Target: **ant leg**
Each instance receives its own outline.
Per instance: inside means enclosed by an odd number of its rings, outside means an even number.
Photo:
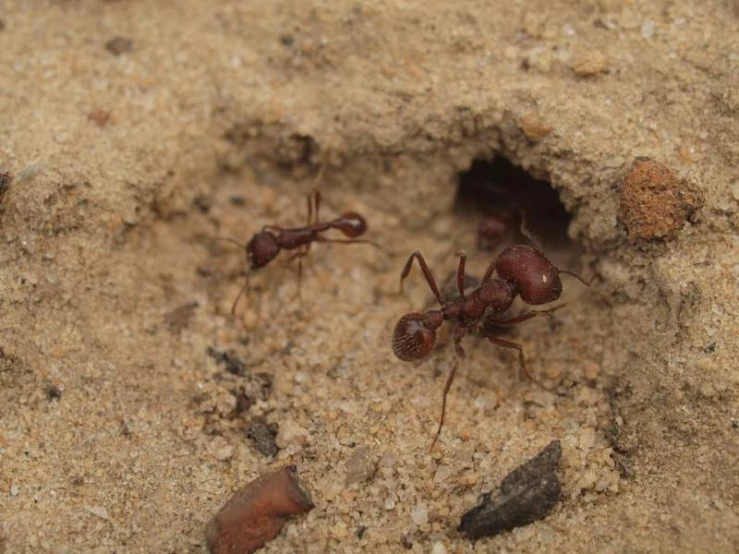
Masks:
[[[261,232],[267,232],[275,234],[281,233],[283,230],[283,228],[278,226],[269,225],[265,225],[264,227],[263,225]]]
[[[495,264],[497,260],[497,258],[493,258],[490,263],[487,269],[486,270],[481,282],[483,284],[489,281],[495,269]]]
[[[237,306],[241,297],[247,290],[249,286],[249,278],[250,274],[247,272],[245,279],[245,283],[233,303],[231,311],[231,316],[235,315]]]
[[[543,252],[543,250],[540,243],[533,235],[528,225],[528,221],[524,210],[520,209],[518,212],[521,222],[519,228],[519,233],[525,238],[530,241],[533,247]]]
[[[454,330],[454,339],[455,350],[457,354],[453,365],[444,387],[442,401],[442,407],[441,414],[437,431],[431,444],[430,449],[433,449],[443,427],[446,409],[447,397],[457,371],[461,359],[465,357],[464,349],[461,347],[460,343],[467,331],[467,327],[459,325]]]
[[[544,310],[531,310],[512,318],[504,320],[498,320],[492,319],[489,321],[495,325],[506,326],[515,326],[534,317],[542,315],[550,315],[565,306],[565,304],[560,304],[550,309]]]
[[[313,225],[318,225],[319,221],[319,216],[320,206],[322,198],[320,191],[317,188],[314,192],[314,209],[315,207]],[[311,225],[309,222],[309,226]]]
[[[400,277],[400,293],[403,294],[403,283],[406,277],[409,275],[414,259],[417,259],[426,280],[428,284],[439,303],[444,307],[447,303],[441,294],[428,266],[420,251],[414,251],[408,259]]]
[[[313,219],[313,198],[314,192],[310,192],[306,197],[307,203],[307,226],[311,226]]]
[[[388,252],[380,244],[372,240],[368,239],[330,239],[319,235],[319,236],[314,239],[314,242],[325,243],[355,244],[369,244],[375,247],[384,252]]]
[[[538,385],[545,390],[550,390],[537,379],[533,375],[530,371],[526,363],[523,348],[520,344],[496,337],[486,336],[487,340],[496,345],[503,347],[517,350],[519,354],[519,362],[527,378]]]
[[[466,255],[467,254],[463,251],[458,252],[459,258],[459,263],[457,273],[457,284],[461,300],[465,298],[464,289],[465,275]]]

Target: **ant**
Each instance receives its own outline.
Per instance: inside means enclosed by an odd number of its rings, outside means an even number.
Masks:
[[[285,260],[284,265],[288,265],[296,259],[298,260],[298,295],[302,278],[302,259],[308,254],[312,243],[365,243],[380,247],[371,240],[357,238],[364,234],[368,227],[365,218],[356,212],[347,212],[339,217],[327,222],[319,222],[319,213],[322,195],[317,189],[307,195],[307,223],[305,227],[287,228],[271,225],[264,226],[260,232],[256,233],[246,245],[229,238],[217,237],[218,240],[225,240],[236,244],[245,250],[248,267],[245,283],[233,304],[231,314],[234,315],[239,301],[249,285],[250,273],[262,268],[276,258],[282,250],[292,250],[291,255]],[[324,237],[323,233],[332,229],[338,230],[345,235],[348,239],[336,239]]]
[[[512,242],[519,234],[526,238],[527,234],[523,231],[517,231],[523,227],[525,218],[523,212],[505,209],[499,209],[481,218],[478,224],[477,231],[477,250],[492,252],[506,242]]]
[[[431,446],[435,445],[444,423],[447,396],[455,376],[461,358],[466,355],[460,343],[469,331],[475,331],[493,344],[518,351],[520,365],[529,379],[546,389],[529,371],[521,345],[494,335],[491,326],[509,327],[517,325],[537,316],[550,315],[564,305],[560,305],[546,310],[531,310],[512,318],[502,318],[518,295],[528,305],[540,305],[558,300],[562,292],[561,273],[568,274],[591,286],[578,275],[566,270],[556,268],[541,250],[527,245],[514,245],[506,248],[489,265],[479,286],[465,294],[465,276],[466,254],[460,251],[457,272],[457,288],[460,296],[454,300],[449,300],[442,295],[422,254],[418,251],[413,252],[408,259],[400,277],[400,290],[402,295],[404,280],[410,273],[414,260],[418,261],[427,283],[441,307],[424,313],[412,312],[401,317],[395,327],[393,337],[393,351],[400,360],[407,361],[421,360],[430,354],[435,344],[438,330],[444,321],[454,321],[453,340],[457,356],[444,386],[440,422]],[[493,271],[497,272],[498,278],[492,278]]]

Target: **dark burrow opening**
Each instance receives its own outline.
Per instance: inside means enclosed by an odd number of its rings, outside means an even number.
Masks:
[[[531,243],[531,239],[545,250],[568,250],[573,246],[567,233],[571,217],[561,202],[558,194],[548,182],[535,178],[503,157],[496,157],[492,161],[480,159],[474,161],[469,169],[460,175],[454,209],[458,215],[478,221],[477,235],[478,249],[492,251],[512,242]]]

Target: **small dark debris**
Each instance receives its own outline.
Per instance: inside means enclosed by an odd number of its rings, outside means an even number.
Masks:
[[[206,195],[197,195],[193,200],[193,205],[198,208],[201,213],[206,214],[210,211],[213,203],[212,198]]]
[[[401,546],[405,549],[408,550],[412,549],[414,544],[411,536],[407,534],[405,534],[401,536],[400,541]]]
[[[49,401],[60,400],[62,396],[62,390],[55,385],[51,384],[46,387],[46,391],[47,397]]]
[[[234,375],[244,376],[246,372],[246,368],[244,362],[240,360],[237,356],[231,353],[218,351],[211,347],[206,350],[207,354],[214,359],[217,363],[221,363],[225,365],[228,372]]]
[[[739,420],[733,419],[731,422],[731,427],[734,429],[739,429]]]
[[[84,477],[80,476],[76,476],[72,478],[71,483],[73,486],[78,487],[84,485],[85,483]]]
[[[13,175],[8,171],[4,171],[0,170],[0,201],[9,188],[13,180]]]
[[[196,308],[200,305],[195,301],[183,305],[169,312],[165,316],[165,322],[167,326],[172,334],[179,335],[183,330],[189,326],[194,315]]]
[[[625,479],[633,479],[635,475],[633,464],[629,456],[618,452],[614,450],[611,454],[611,458],[612,458],[621,477]]]
[[[6,28],[6,24],[4,20],[2,19],[0,19],[0,31],[2,31]]]
[[[258,418],[251,421],[245,430],[245,434],[253,443],[256,450],[262,454],[269,457],[274,457],[279,451],[275,441],[278,429],[277,424],[268,424],[263,418]]]
[[[716,342],[712,342],[704,348],[704,352],[707,353],[715,353],[717,345],[717,343]]]
[[[237,389],[230,389],[231,394],[235,397],[236,401],[236,405],[233,415],[238,415],[250,409],[256,402],[254,397],[247,393],[244,387],[240,387]]]
[[[118,36],[106,42],[105,47],[109,52],[119,57],[122,54],[130,52],[133,50],[133,40],[124,37]]]
[[[362,525],[358,527],[355,533],[355,535],[358,539],[362,539],[367,529],[367,527]]]
[[[110,112],[105,110],[101,108],[95,108],[89,112],[87,116],[88,120],[93,122],[97,125],[102,128],[106,126],[109,123],[111,115]]]
[[[229,198],[230,205],[231,204],[235,206],[244,206],[246,203],[245,198],[241,196],[235,195]]]
[[[292,35],[288,34],[284,34],[280,36],[280,41],[284,46],[289,47],[293,46],[294,42],[294,38]]]
[[[559,499],[561,485],[556,474],[561,458],[561,444],[559,440],[554,440],[537,455],[513,471],[502,481],[499,492],[495,497],[490,493],[484,495],[480,504],[463,515],[459,528],[462,534],[472,540],[494,536],[499,533],[543,519],[551,510]]]

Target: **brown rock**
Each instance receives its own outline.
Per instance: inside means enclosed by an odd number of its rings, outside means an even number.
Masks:
[[[669,239],[684,226],[685,222],[704,202],[702,193],[684,180],[678,180],[668,168],[661,164],[648,158],[636,158],[623,180],[620,192],[620,204],[618,221],[625,226],[630,241]]]
[[[209,554],[248,554],[256,551],[278,535],[289,516],[309,512],[314,506],[312,500],[296,478],[296,466],[287,466],[275,472],[259,477],[240,490],[223,506],[206,527],[206,542]]]
[[[534,140],[538,140],[546,136],[551,132],[551,128],[541,117],[537,112],[533,111],[524,115],[519,122],[520,127],[529,139]]]
[[[608,59],[602,52],[595,50],[590,50],[592,51],[585,52],[575,58],[571,65],[571,68],[577,76],[592,76],[606,71],[608,67]]]

